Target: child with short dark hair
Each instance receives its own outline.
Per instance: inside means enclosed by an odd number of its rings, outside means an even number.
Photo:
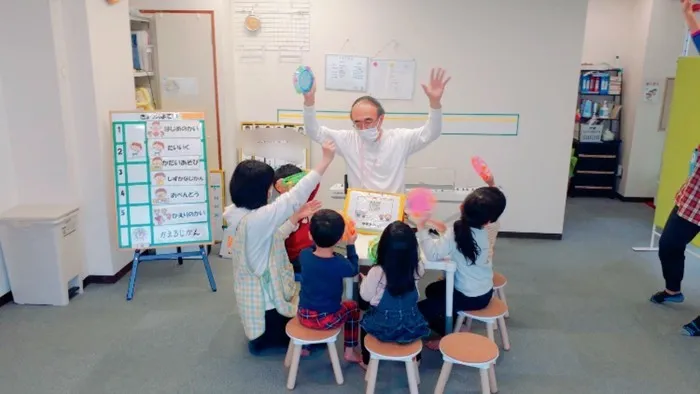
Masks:
[[[369,364],[370,354],[364,345],[364,339],[367,333],[381,341],[408,344],[430,334],[430,330],[424,317],[419,310],[417,304],[419,298],[416,283],[424,274],[424,268],[419,259],[418,243],[413,228],[400,221],[395,221],[388,226],[381,235],[377,249],[377,262],[363,279],[360,288],[360,297],[371,305],[360,323],[362,329],[362,348],[363,364]],[[419,354],[416,360],[421,360]]]
[[[343,287],[343,279],[356,276],[358,272],[359,259],[354,246],[357,235],[352,236],[347,242],[347,259],[334,251],[334,247],[341,239],[345,230],[345,221],[338,212],[327,209],[321,209],[312,216],[310,222],[310,234],[315,246],[301,251],[299,258],[302,274],[300,300],[297,315],[300,323],[307,328],[325,330],[334,329],[344,325],[345,361],[360,363],[361,359],[355,352],[359,344],[359,329],[360,311],[356,302],[351,300],[342,301]]]
[[[498,220],[506,207],[506,197],[497,187],[482,187],[469,194],[462,203],[460,219],[455,222],[452,228],[448,228],[445,234],[437,238],[432,237],[425,228],[426,216],[417,221],[418,230],[418,241],[427,259],[435,261],[447,258],[456,263],[453,303],[453,312],[480,310],[488,306],[493,296],[493,269],[488,255],[489,245],[488,233],[484,226]],[[445,281],[438,281],[429,285],[425,290],[426,299],[418,303],[419,308],[428,321],[432,330],[442,336],[451,331],[451,327],[445,327],[445,314],[446,285]],[[440,341],[430,341],[425,345],[432,349],[436,349]]]
[[[300,252],[304,249],[311,247],[313,243],[310,237],[309,228],[309,217],[301,218],[297,223],[293,223],[298,226],[289,236],[285,241],[285,245],[289,259],[293,267],[295,273],[301,273],[301,268],[298,260]],[[274,188],[281,195],[289,191],[293,185],[288,185],[283,182],[285,178],[302,173],[302,169],[292,164],[286,164],[281,166],[275,171],[274,178]],[[308,201],[312,201],[318,192],[319,186],[317,185],[310,195]]]

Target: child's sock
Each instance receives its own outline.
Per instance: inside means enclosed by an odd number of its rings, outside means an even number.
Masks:
[[[666,302],[678,303],[682,303],[684,300],[684,295],[681,293],[672,294],[668,293],[664,290],[658,292],[651,296],[650,301],[657,304],[662,304]]]
[[[687,324],[682,327],[681,332],[684,335],[693,337],[700,336],[700,316],[699,316],[694,319],[694,320]]]

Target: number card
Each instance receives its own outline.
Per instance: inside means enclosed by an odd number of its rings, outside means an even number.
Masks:
[[[111,117],[114,163],[115,197],[119,247],[123,249],[139,249],[208,244],[212,243],[212,233],[209,176],[207,168],[204,113],[174,112],[112,112]]]
[[[355,222],[357,232],[361,234],[377,234],[382,232],[388,225],[397,220],[402,221],[404,216],[405,194],[400,194],[376,192],[368,190],[352,189],[348,189],[344,204],[344,214]]]

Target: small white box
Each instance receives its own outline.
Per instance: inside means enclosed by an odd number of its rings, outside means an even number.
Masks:
[[[20,304],[47,305],[67,305],[69,301],[69,289],[76,287],[78,293],[83,293],[83,280],[85,265],[82,236],[78,218],[78,208],[73,206],[25,205],[15,207],[0,215],[0,242],[15,303]]]

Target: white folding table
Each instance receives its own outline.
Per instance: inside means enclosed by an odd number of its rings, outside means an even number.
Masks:
[[[446,288],[446,309],[445,313],[446,319],[446,331],[449,333],[453,324],[453,317],[452,313],[453,309],[454,277],[456,268],[456,264],[451,261],[428,261],[421,252],[424,264],[426,270],[439,270],[445,272]],[[359,265],[370,266],[374,264],[368,257],[368,250],[369,244],[375,236],[359,234],[355,244],[359,260]],[[346,281],[346,298],[353,299],[354,285],[359,279],[359,275],[354,278],[348,278]]]

